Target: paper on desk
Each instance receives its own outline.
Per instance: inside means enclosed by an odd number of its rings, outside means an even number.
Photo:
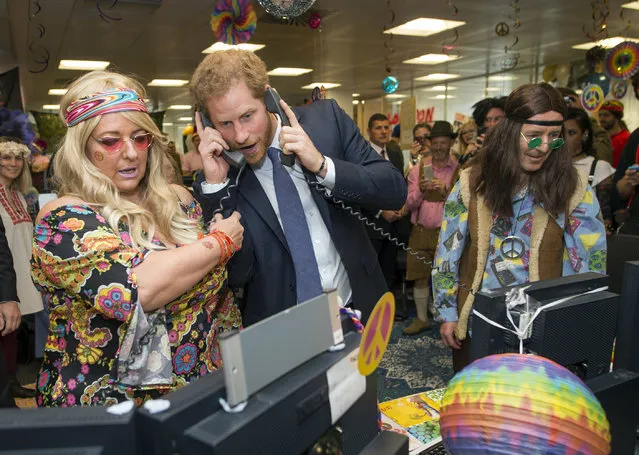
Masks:
[[[356,401],[363,395],[366,390],[366,378],[359,373],[357,366],[359,351],[359,346],[326,371],[327,379],[329,390],[329,399],[331,414],[332,424],[335,424]]]

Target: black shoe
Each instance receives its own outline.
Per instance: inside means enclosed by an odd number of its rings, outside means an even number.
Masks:
[[[407,317],[406,314],[398,312],[396,312],[395,315],[394,320],[397,321],[402,321],[406,320]]]
[[[16,381],[11,381],[9,384],[9,391],[11,395],[15,398],[35,398],[35,390],[29,389],[22,386]]]

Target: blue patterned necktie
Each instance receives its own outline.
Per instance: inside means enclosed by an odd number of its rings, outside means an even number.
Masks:
[[[280,150],[270,147],[267,152],[273,166],[273,181],[283,229],[295,267],[298,304],[319,295],[323,292],[321,280],[310,234],[303,206],[296,187],[290,175],[281,163],[279,158]]]

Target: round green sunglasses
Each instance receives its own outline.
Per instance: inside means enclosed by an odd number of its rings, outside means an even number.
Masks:
[[[525,140],[529,149],[534,149],[539,147],[543,144],[542,137],[537,137],[533,138],[530,140],[525,136],[523,132],[520,132],[521,135]],[[559,137],[552,140],[547,144],[550,150],[554,150],[562,147],[565,143],[564,139]]]

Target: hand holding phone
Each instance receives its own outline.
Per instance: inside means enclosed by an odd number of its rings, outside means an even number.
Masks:
[[[428,164],[423,166],[423,177],[424,179],[432,182],[435,178],[434,173],[432,166],[433,165]]]
[[[215,130],[206,116],[201,114],[201,110],[195,113],[195,119],[197,130],[200,136],[201,141],[199,145],[198,150],[202,159],[206,181],[209,183],[221,183],[226,180],[230,164],[229,160],[223,157],[223,153],[228,150],[228,145],[224,140],[219,131]],[[234,152],[240,155],[242,153]]]
[[[629,165],[628,170],[636,171],[635,172],[639,171],[639,164],[634,164],[630,166]]]
[[[302,166],[323,178],[326,174],[327,169],[324,156],[318,151],[309,137],[299,123],[294,113],[288,105],[281,99],[280,105],[284,113],[290,122],[290,126],[283,126],[279,138],[281,148],[284,154],[294,154]]]

